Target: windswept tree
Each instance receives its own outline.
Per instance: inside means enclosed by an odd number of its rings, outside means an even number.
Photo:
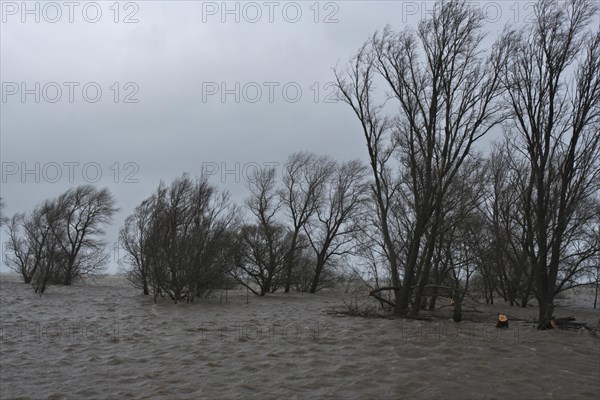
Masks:
[[[228,192],[220,192],[203,177],[194,180],[185,173],[182,177],[176,179],[168,186],[161,183],[154,194],[140,204],[132,215],[126,219],[125,225],[120,231],[120,241],[127,254],[124,260],[130,267],[129,276],[135,285],[143,289],[145,294],[152,292],[156,298],[160,296],[167,296],[177,303],[183,300],[190,302],[197,296],[204,296],[213,289],[224,286],[231,261],[227,251],[233,225],[235,221],[236,209],[230,204]]]
[[[154,208],[153,198],[144,201],[136,207],[134,213],[126,218],[124,225],[120,230],[119,235],[119,239],[121,246],[125,251],[125,257],[121,261],[133,267],[128,272],[128,279],[136,286],[140,286],[145,296],[150,294],[149,285],[151,278],[150,264],[148,259],[151,249],[149,249],[148,236],[150,232]]]
[[[105,251],[105,243],[102,239],[105,225],[109,223],[117,209],[115,200],[108,188],[99,189],[92,185],[84,185],[69,190],[61,195],[48,206],[48,214],[53,222],[49,226],[52,233],[57,243],[64,262],[61,265],[60,275],[63,284],[70,285],[77,278],[84,275],[100,271],[106,264],[109,255]]]
[[[483,53],[482,46],[484,17],[481,11],[461,1],[450,1],[436,8],[431,17],[421,22],[416,31],[409,29],[397,33],[388,28],[365,43],[344,72],[336,71],[337,83],[342,100],[349,104],[359,120],[367,145],[373,178],[373,190],[385,253],[389,263],[395,295],[395,313],[406,315],[412,302],[412,313],[419,314],[424,287],[428,284],[433,254],[440,235],[448,193],[464,161],[469,157],[474,143],[501,121],[502,113],[497,99],[500,94],[499,70],[505,62],[505,46],[496,44],[490,54]],[[391,207],[398,196],[404,201],[399,206],[408,212],[404,230],[394,237]],[[376,92],[375,82],[378,78],[387,88],[388,98]],[[400,175],[394,178],[393,171],[399,167]],[[395,106],[396,114],[385,114]],[[398,245],[397,240],[404,241],[403,247]]]
[[[600,30],[591,31],[592,20],[599,10],[591,0],[570,0],[562,2],[540,0],[535,7],[535,22],[521,29],[506,32],[502,40],[510,45],[509,59],[503,70],[502,81],[506,90],[507,107],[511,115],[509,142],[513,149],[512,156],[525,161],[528,167],[524,180],[526,184],[522,194],[525,229],[525,248],[535,282],[535,294],[539,303],[539,328],[547,327],[554,310],[554,296],[570,281],[568,276],[560,276],[567,252],[572,251],[575,231],[593,217],[593,208],[582,206],[600,191]]]
[[[9,239],[7,243],[7,249],[8,251],[6,259],[9,268],[21,275],[26,284],[32,283],[33,278],[42,270],[47,270],[42,274],[49,279],[52,272],[49,267],[52,263],[48,261],[49,252],[48,249],[52,234],[50,230],[46,205],[42,205],[35,208],[30,214],[18,213],[13,216],[8,226]]]
[[[36,292],[43,293],[48,283],[61,283],[67,285],[71,284],[75,278],[98,271],[102,268],[107,257],[104,253],[104,243],[101,239],[104,225],[109,222],[115,211],[113,198],[108,189],[99,190],[88,185],[69,190],[55,199],[47,200],[37,207],[30,213],[18,213],[12,218],[8,228],[9,234],[8,248],[11,254],[7,259],[9,267],[22,275],[25,282],[33,285]]]

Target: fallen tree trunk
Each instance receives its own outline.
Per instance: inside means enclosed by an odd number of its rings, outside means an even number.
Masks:
[[[384,303],[389,305],[393,307],[395,307],[395,303],[384,298],[379,295],[378,293],[383,291],[396,290],[400,290],[400,288],[396,287],[380,287],[369,292],[369,296],[371,296],[381,302],[379,303]]]
[[[451,299],[450,305],[453,307],[453,320],[459,323],[462,319],[462,297],[458,291],[450,287],[435,285],[427,285],[424,289],[423,296],[432,296],[447,297]],[[379,293],[383,291],[400,290],[400,287],[388,286],[387,286],[374,289],[369,292],[369,296],[371,296],[378,300],[382,305],[386,304],[394,308],[396,304],[394,302],[382,297]]]
[[[590,330],[585,322],[575,322],[576,319],[574,316],[562,317],[561,318],[551,317],[547,323],[541,329],[552,329],[556,328],[563,329],[573,329],[577,330],[582,328]]]

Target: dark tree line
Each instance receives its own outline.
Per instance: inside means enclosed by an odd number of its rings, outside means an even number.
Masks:
[[[539,305],[539,328],[546,327],[553,312],[555,295],[574,286],[595,283],[598,288],[600,265],[600,30],[591,26],[599,11],[591,0],[537,1],[534,23],[518,28],[507,27],[491,46],[485,46],[484,14],[471,4],[458,0],[444,2],[416,28],[397,32],[388,27],[369,38],[345,67],[334,71],[340,98],[355,114],[367,147],[367,167],[356,161],[341,162],[306,152],[291,154],[280,175],[275,169],[257,170],[248,179],[249,196],[240,208],[203,177],[194,179],[185,174],[168,185],[162,183],[126,220],[119,234],[130,280],[145,293],[188,302],[213,290],[238,284],[261,296],[281,289],[314,292],[329,284],[341,265],[358,258],[376,291],[389,290],[389,303],[397,315],[416,315],[423,309],[434,309],[440,292],[449,289],[459,303],[470,288],[477,287],[489,304],[498,299],[525,307],[534,298]],[[76,277],[99,270],[106,260],[100,238],[115,209],[111,193],[85,185],[39,205],[31,213],[15,215],[8,223],[12,267],[41,292],[50,280],[70,285]],[[481,138],[494,133],[499,138],[488,150],[481,150]]]
[[[561,5],[545,0],[539,2],[536,11],[537,23],[527,29],[507,32],[503,38],[509,45],[509,62],[501,75],[506,92],[507,109],[511,118],[507,137],[508,149],[520,149],[507,152],[512,165],[522,160],[528,164],[521,178],[525,190],[521,194],[524,223],[524,250],[531,268],[536,297],[540,307],[540,326],[546,326],[553,313],[553,299],[577,274],[581,265],[598,250],[598,243],[590,243],[586,240],[588,224],[598,217],[593,203],[597,201],[600,184],[600,31],[587,31],[597,9],[593,2],[574,0]]]
[[[532,296],[540,304],[539,327],[545,327],[553,312],[553,299],[558,292],[589,281],[598,256],[600,164],[600,31],[591,31],[591,21],[598,11],[592,0],[549,1],[540,0],[535,7],[535,22],[517,30],[507,27],[488,52],[481,46],[484,37],[482,12],[463,1],[445,2],[415,29],[395,32],[388,27],[371,37],[344,68],[335,71],[341,100],[349,105],[359,121],[367,146],[371,172],[371,227],[365,227],[359,237],[369,264],[377,271],[377,261],[384,261],[385,268],[373,274],[389,276],[389,289],[393,290],[395,313],[417,315],[427,304],[424,297],[430,285],[449,285],[464,294],[473,278],[482,284],[487,302],[499,294],[513,305],[519,299],[524,307]],[[488,156],[475,153],[474,144],[489,132],[504,132],[505,137]],[[380,249],[367,251],[373,243]],[[377,92],[383,85],[386,95]]]
[[[365,200],[363,187],[365,180],[364,167],[357,161],[338,163],[327,157],[319,157],[310,153],[298,153],[291,155],[280,178],[275,169],[255,170],[248,180],[249,195],[241,209],[231,204],[227,193],[221,193],[203,177],[193,180],[187,174],[167,186],[161,183],[154,194],[142,202],[126,220],[120,232],[120,241],[127,254],[125,260],[130,280],[146,294],[169,297],[177,302],[208,294],[211,290],[228,287],[234,282],[261,296],[282,289],[288,291],[292,288],[313,293],[331,281],[337,262],[352,251],[353,234],[357,229],[357,220]]]
[[[90,185],[84,185],[67,191],[55,199],[47,200],[28,213],[17,213],[10,219],[8,226],[7,261],[9,268],[21,274],[25,283],[32,284],[36,292],[43,293],[48,283],[71,285],[76,278],[101,271],[108,260],[108,255],[104,252],[105,244],[102,240],[104,226],[108,224],[116,211],[114,198],[108,189],[98,189]]]

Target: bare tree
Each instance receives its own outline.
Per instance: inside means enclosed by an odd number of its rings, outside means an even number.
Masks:
[[[232,267],[231,262],[232,258],[229,253],[229,247],[235,230],[238,225],[237,220],[237,208],[231,204],[228,191],[219,193],[215,191],[210,194],[210,201],[200,201],[195,211],[194,223],[191,233],[193,240],[189,242],[188,250],[190,266],[189,273],[190,301],[193,301],[194,296],[207,296],[214,288],[224,288],[230,286],[230,281],[227,277]]]
[[[57,242],[51,231],[51,226],[57,222],[51,218],[56,217],[51,213],[52,201],[47,201],[36,207],[30,214],[18,213],[13,216],[9,225],[9,241],[6,249],[10,251],[7,261],[9,268],[21,274],[25,283],[32,284],[36,293],[43,293],[51,278],[56,280],[58,273],[57,265],[60,261]]]
[[[485,219],[491,239],[489,247],[491,268],[482,268],[481,272],[485,274],[484,279],[487,284],[497,290],[504,300],[509,302],[511,306],[517,302],[517,298],[521,296],[521,307],[526,306],[533,289],[533,278],[530,265],[527,261],[526,250],[523,245],[526,235],[523,195],[527,185],[525,178],[528,164],[511,156],[509,149],[505,144],[496,145],[488,159],[488,184],[486,189],[482,191],[485,195],[485,201],[481,207],[482,215]]]
[[[322,202],[316,209],[316,217],[314,221],[309,221],[304,228],[306,234],[311,247],[315,254],[316,262],[312,284],[309,291],[315,293],[319,284],[323,269],[329,264],[333,262],[335,258],[348,254],[351,249],[350,243],[354,241],[354,233],[358,231],[357,213],[361,210],[361,206],[365,199],[364,193],[366,169],[359,161],[355,160],[336,165],[328,180],[326,192]]]
[[[285,260],[289,247],[289,237],[286,233],[286,229],[281,225],[272,224],[268,226],[255,224],[242,226],[239,233],[239,249],[241,256],[232,275],[236,280],[255,294],[260,296],[277,291],[282,281],[282,275]]]
[[[547,327],[554,310],[554,296],[561,288],[559,277],[560,265],[569,244],[569,230],[584,217],[579,206],[600,189],[600,73],[600,31],[592,32],[587,30],[598,8],[590,0],[571,0],[564,2],[540,0],[535,9],[535,23],[523,29],[506,32],[503,39],[511,44],[509,61],[504,69],[503,82],[507,91],[507,102],[512,118],[509,128],[515,133],[511,140],[515,156],[521,155],[529,164],[526,189],[524,193],[524,214],[526,226],[526,248],[536,284],[535,292],[539,303],[539,328]]]
[[[285,228],[276,220],[282,205],[281,200],[277,193],[274,168],[262,170],[256,170],[249,180],[248,186],[251,194],[246,201],[246,205],[256,222],[252,224],[245,224],[241,229],[239,235],[241,253],[236,266],[232,272],[235,279],[254,293],[261,296],[276,290],[280,284],[281,274],[285,266],[285,259],[289,254],[290,240]],[[255,290],[249,279],[260,288]]]
[[[29,243],[34,243],[35,253],[38,260],[38,265],[31,277],[31,283],[34,289],[35,293],[44,293],[49,282],[58,283],[61,279],[59,266],[64,265],[65,260],[64,255],[60,251],[58,241],[55,235],[51,231],[51,227],[57,225],[58,214],[52,212],[52,201],[47,201],[33,211],[31,225],[28,229]],[[32,237],[38,235],[36,239]]]
[[[144,295],[150,295],[149,284],[151,277],[150,265],[148,260],[149,252],[147,240],[153,215],[153,203],[151,198],[144,201],[136,207],[134,213],[126,218],[124,226],[120,229],[119,236],[120,244],[125,251],[126,255],[123,261],[134,267],[130,270],[128,278],[135,285],[139,285],[143,291]]]
[[[485,185],[485,165],[483,159],[477,155],[465,160],[457,173],[457,177],[448,189],[447,197],[443,205],[441,223],[439,230],[439,236],[435,244],[432,261],[432,271],[427,284],[434,286],[432,293],[436,293],[435,286],[441,286],[452,287],[457,295],[455,301],[462,301],[468,292],[470,280],[473,275],[480,267],[480,248],[481,232],[484,226],[479,210],[482,200],[481,194]],[[429,309],[434,309],[436,297],[430,295]],[[426,305],[425,297],[422,301],[424,309]]]
[[[372,226],[381,235],[381,240],[368,241],[376,243],[381,247],[381,251],[388,263],[391,276],[391,282],[397,300],[400,295],[400,256],[397,244],[398,238],[393,229],[394,222],[391,208],[398,195],[398,183],[392,172],[394,168],[392,155],[395,143],[390,139],[391,124],[388,116],[384,115],[382,103],[377,105],[375,81],[377,74],[375,63],[370,44],[368,41],[362,46],[344,71],[335,71],[336,82],[340,95],[340,99],[351,107],[360,122],[367,147],[372,178],[371,190],[375,204],[374,211],[377,220],[372,222]],[[367,234],[367,238],[374,239],[373,235]]]
[[[117,209],[115,205],[115,199],[107,188],[99,189],[91,185],[83,185],[69,190],[61,195],[48,206],[48,211],[54,223],[50,224],[50,230],[57,242],[64,260],[60,273],[64,284],[69,285],[78,277],[101,270],[109,257],[104,251],[105,244],[100,238],[104,233],[103,227],[109,223]]]
[[[315,264],[316,264],[315,254],[308,242],[308,239],[305,234],[301,233],[298,238],[293,270],[292,283],[296,291],[308,293],[313,283]]]
[[[296,264],[297,258],[299,237],[305,226],[314,215],[320,204],[327,179],[333,169],[335,163],[328,157],[319,157],[312,153],[300,152],[291,155],[285,165],[282,179],[283,187],[278,191],[282,204],[291,220],[291,236],[288,253],[285,262],[285,293],[289,292],[293,276],[293,269]]]
[[[235,207],[230,206],[228,193],[220,192],[203,177],[194,180],[185,174],[167,186],[161,183],[155,193],[138,207],[133,215],[129,217],[121,231],[121,241],[129,255],[127,262],[132,266],[136,283],[144,288],[144,277],[156,300],[157,296],[168,296],[176,302],[186,299],[189,303],[197,296],[203,296],[224,283],[228,268],[228,259],[225,254],[236,212]]]
[[[37,239],[37,235],[32,236],[33,242],[29,241],[30,237],[25,235],[25,218],[25,214],[21,213],[17,213],[12,217],[8,226],[8,232],[9,240],[7,244],[7,254],[6,259],[8,267],[22,276],[25,283],[30,284],[32,277],[39,265],[39,261],[41,257],[36,257],[36,253],[41,255],[42,249],[36,247]],[[42,232],[47,234],[47,230]]]
[[[411,299],[414,294],[413,313],[418,315],[424,288],[429,278],[432,258],[443,217],[442,213],[449,189],[465,159],[469,156],[473,143],[499,122],[502,116],[496,100],[500,93],[499,70],[504,61],[504,47],[497,45],[488,57],[481,50],[483,16],[481,12],[461,1],[450,1],[436,9],[432,17],[421,22],[416,32],[407,29],[397,34],[387,27],[381,35],[376,34],[360,49],[343,79],[340,72],[336,74],[342,98],[350,105],[360,120],[367,143],[374,180],[374,193],[382,229],[386,255],[390,263],[396,300],[395,312],[404,315],[408,313]],[[407,202],[402,207],[410,212],[403,234],[407,253],[402,255],[402,263],[391,233],[390,204],[396,192]],[[393,118],[384,116],[384,103],[377,104],[374,83],[376,77],[380,77],[389,89],[389,99],[394,101],[400,110]],[[401,175],[394,184],[388,163],[392,156],[396,156],[401,168]],[[400,264],[404,267],[404,281],[399,288]]]

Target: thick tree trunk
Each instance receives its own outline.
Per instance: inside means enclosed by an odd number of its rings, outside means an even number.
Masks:
[[[414,236],[411,242],[405,270],[404,282],[399,293],[399,297],[396,301],[396,313],[405,317],[409,311],[410,298],[412,289],[416,265],[418,261],[418,254],[424,227],[422,224],[418,223],[415,229]]]
[[[264,296],[265,294],[270,292],[271,288],[272,277],[270,276],[269,276],[261,287],[261,289],[260,296]]]
[[[412,284],[412,276],[414,273],[414,265],[407,265],[405,272],[404,283],[399,292],[396,302],[395,312],[399,315],[404,316],[408,314],[408,309],[410,297],[410,293]]]
[[[546,299],[538,299],[539,305],[538,329],[544,329],[549,325],[553,315],[554,311],[554,303],[548,303]]]
[[[323,269],[323,265],[321,261],[318,261],[315,270],[315,275],[314,275],[312,283],[309,290],[309,293],[316,293],[318,286],[320,278],[320,274],[321,274]]]
[[[400,292],[401,285],[398,268],[398,257],[389,231],[387,211],[383,201],[381,190],[381,183],[375,169],[374,173],[376,184],[376,195],[379,211],[381,215],[382,234],[383,236],[384,244],[387,256],[390,266],[392,286],[394,287],[394,313],[399,315],[400,313],[399,302],[400,304],[401,290]],[[373,157],[371,154],[372,164],[373,162]]]
[[[462,319],[462,313],[461,296],[457,295],[454,298],[453,316],[453,320],[456,322],[460,322]]]
[[[291,288],[293,268],[295,260],[295,255],[297,244],[298,231],[294,230],[291,243],[290,248],[286,257],[286,269],[285,267],[286,274],[286,278],[284,290],[285,293],[289,293]]]
[[[436,302],[438,297],[436,296],[432,296],[429,303],[429,308],[428,306],[429,311],[433,311],[435,308]]]
[[[429,267],[430,263],[426,261],[425,265],[426,264],[422,273],[421,279],[417,287],[412,314],[414,316],[418,316],[420,309],[425,308],[421,306],[423,299],[423,294],[425,285],[427,285],[429,277]]]
[[[436,240],[441,239],[438,233],[438,228],[441,222],[441,209],[438,205],[437,211],[433,214],[433,225],[425,243],[425,248],[422,256],[424,261],[420,263],[419,268],[421,271],[421,277],[419,281],[415,297],[415,305],[413,308],[413,315],[418,316],[421,307],[420,307],[425,287],[428,283],[431,270],[433,266],[432,260],[434,255]]]
[[[149,295],[149,288],[147,279],[144,276],[143,281],[143,294],[145,295]]]

